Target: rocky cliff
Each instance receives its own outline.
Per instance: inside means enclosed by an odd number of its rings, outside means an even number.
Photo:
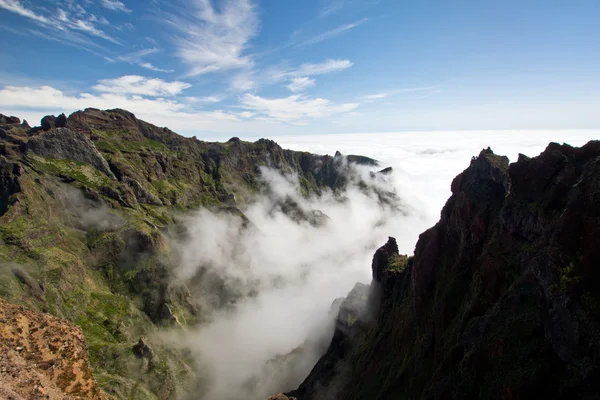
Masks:
[[[551,399],[600,398],[600,285],[598,249],[600,245],[600,142],[593,141],[580,148],[552,143],[536,158],[521,157],[510,166],[508,159],[494,154],[490,149],[483,150],[452,183],[452,194],[442,211],[440,221],[433,227],[420,235],[413,257],[400,256],[394,239],[377,251],[373,259],[373,279],[369,295],[361,308],[375,313],[372,319],[366,319],[355,313],[353,326],[339,324],[328,351],[297,390],[275,398],[320,399],[515,399],[538,398]]]
[[[0,299],[0,398],[16,400],[32,399],[69,400],[102,400],[106,398],[93,379],[88,362],[87,346],[81,329],[69,322],[46,314],[40,314],[19,306],[14,305]]]
[[[155,399],[175,398],[195,388],[198,381],[192,360],[185,351],[152,342],[152,334],[159,328],[181,329],[201,322],[208,317],[194,296],[193,282],[186,285],[176,281],[173,270],[174,262],[166,235],[179,235],[177,217],[200,207],[244,217],[243,210],[265,187],[260,168],[265,167],[297,175],[302,196],[318,195],[324,190],[340,190],[352,179],[363,179],[349,174],[348,164],[377,165],[375,161],[364,157],[322,156],[283,149],[273,141],[262,139],[252,143],[233,138],[224,143],[207,142],[178,135],[166,128],[160,128],[140,120],[127,111],[86,109],[67,116],[44,116],[39,127],[32,128],[19,118],[0,115],[0,298],[63,318],[81,327],[89,347],[91,368],[99,385],[116,398]],[[283,199],[278,207],[295,221],[305,220],[312,224],[322,224],[328,217],[315,210],[306,212],[290,199]],[[378,193],[385,202],[394,194]]]

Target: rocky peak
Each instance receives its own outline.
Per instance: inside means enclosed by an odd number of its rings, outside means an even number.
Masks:
[[[10,125],[19,124],[22,122],[21,121],[18,117],[12,116],[6,116],[2,114],[0,114],[0,125]]]
[[[48,115],[42,118],[41,121],[41,128],[45,131],[55,128],[65,127],[66,126],[67,118],[64,113],[56,117],[53,115]]]
[[[395,242],[390,240],[376,252],[373,261],[373,284],[382,286],[379,313],[375,324],[359,341],[332,340],[330,347],[298,390],[290,393],[302,400],[341,398],[350,400],[403,398],[494,399],[539,398],[559,399],[595,397],[600,391],[600,368],[594,360],[600,358],[600,345],[596,339],[600,322],[600,276],[597,252],[600,240],[600,142],[593,141],[580,148],[552,143],[537,157],[520,156],[518,161],[509,166],[506,157],[497,156],[489,149],[484,149],[452,183],[452,195],[445,206],[439,222],[420,236],[412,259],[397,259]]]

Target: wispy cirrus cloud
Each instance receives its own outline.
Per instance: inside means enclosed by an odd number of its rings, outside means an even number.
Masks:
[[[178,15],[171,14],[166,16],[173,27],[179,31],[176,41],[175,54],[189,67],[188,76],[193,76],[211,72],[245,68],[253,66],[253,60],[249,55],[245,54],[250,40],[257,34],[259,22],[255,4],[250,0],[228,0],[221,3],[221,7],[217,9],[213,4],[213,0],[193,0],[189,6]]]
[[[144,49],[114,57],[104,57],[106,61],[113,62],[123,62],[139,66],[146,69],[157,72],[162,72],[166,73],[175,72],[171,69],[165,69],[157,67],[149,62],[143,61],[144,57],[160,52],[159,48],[147,48],[149,49]]]
[[[376,93],[378,94],[373,94],[361,96],[361,99],[369,101],[373,101],[385,98],[388,96],[388,93]]]
[[[320,75],[342,71],[351,67],[353,64],[350,60],[338,59],[329,59],[319,63],[305,63],[295,68],[277,69],[270,71],[270,78],[277,83],[282,81],[287,82],[286,87],[293,92],[299,92],[315,85],[316,81],[311,77]]]
[[[350,112],[358,107],[359,103],[346,103],[336,104],[327,99],[319,98],[312,99],[302,95],[294,95],[282,98],[266,98],[259,96],[250,94],[246,94],[240,97],[240,102],[243,108],[250,111],[267,118],[272,121],[300,124],[306,123],[309,119],[328,117],[337,114]]]
[[[192,87],[189,83],[178,81],[169,82],[156,78],[150,78],[137,75],[128,75],[113,79],[104,79],[97,82],[99,83],[92,88],[98,91],[102,92],[119,94],[140,95],[156,97],[157,96],[166,96],[171,97],[180,94],[183,90]]]
[[[301,47],[313,45],[324,41],[338,36],[350,30],[362,25],[368,21],[368,18],[364,18],[355,22],[339,26],[330,30],[317,35],[312,37],[298,42],[293,45],[296,47]]]
[[[304,75],[308,76],[321,75],[344,70],[353,66],[353,62],[349,60],[343,59],[328,59],[321,63],[306,63],[302,64],[296,69],[289,72],[294,76],[300,76]]]
[[[201,97],[189,96],[185,98],[188,102],[197,103],[217,103],[222,101],[222,98],[215,96],[205,96]]]
[[[123,12],[130,13],[133,11],[129,9],[128,9],[124,3],[120,1],[116,0],[101,0],[100,4],[103,7],[110,10]]]
[[[387,90],[384,92],[375,93],[364,95],[359,97],[360,100],[366,103],[371,103],[391,97],[396,95],[410,93],[418,93],[422,96],[427,96],[433,93],[440,92],[435,86],[425,86],[421,87],[413,87],[394,89]]]
[[[318,16],[320,18],[326,17],[335,13],[343,8],[347,0],[324,0],[322,6],[319,11]]]
[[[0,0],[0,8],[4,9],[41,23],[49,23],[50,21],[45,17],[22,5],[19,0]]]
[[[27,8],[18,0],[0,0],[0,8],[14,13],[31,20],[39,26],[46,28],[55,35],[62,37],[66,40],[81,45],[86,42],[90,43],[85,36],[78,33],[81,32],[89,36],[98,37],[116,44],[122,43],[94,25],[95,22],[99,22],[104,23],[105,19],[99,20],[95,15],[87,13],[83,7],[68,5],[74,10],[76,15],[72,18],[71,13],[59,8],[50,10],[46,8],[38,7],[38,9]],[[48,37],[50,40],[54,37]]]
[[[307,77],[297,77],[299,78],[295,78],[291,79],[290,83],[286,86],[289,90],[295,93],[296,92],[300,92],[305,90],[315,85],[315,79],[314,79]]]

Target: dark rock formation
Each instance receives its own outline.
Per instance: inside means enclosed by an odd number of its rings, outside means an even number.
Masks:
[[[329,349],[294,395],[302,400],[313,399],[512,399],[537,398],[554,399],[597,398],[600,392],[600,329],[600,273],[598,268],[600,233],[600,142],[593,141],[580,148],[552,143],[538,158],[523,157],[509,166],[506,158],[495,155],[490,149],[483,150],[452,183],[452,195],[445,205],[439,222],[420,236],[413,259],[398,255],[395,243],[390,241],[374,255],[372,288],[380,287],[380,295],[370,297],[378,303],[375,326],[352,342],[336,333]]]
[[[67,128],[57,128],[35,135],[29,140],[27,148],[34,153],[44,157],[49,157],[61,159],[68,159],[89,164],[110,177],[115,178],[102,154],[96,149],[92,141],[84,135],[76,133]]]
[[[140,337],[139,341],[132,348],[134,355],[138,358],[145,360],[147,363],[149,368],[151,368],[155,365],[156,361],[154,352],[148,343],[148,339],[144,337]]]
[[[19,124],[22,122],[21,121],[18,117],[10,116],[6,116],[2,114],[0,114],[0,125],[9,124]]]

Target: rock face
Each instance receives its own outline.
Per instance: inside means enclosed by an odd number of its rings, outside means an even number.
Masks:
[[[0,299],[0,399],[24,399],[81,400],[85,399],[102,400],[106,398],[92,377],[88,363],[87,346],[81,329],[67,321],[45,314],[40,314],[19,306],[14,305]]]
[[[445,205],[439,222],[420,236],[413,258],[401,257],[391,241],[376,252],[373,262],[373,288],[379,288],[379,295],[370,297],[377,302],[376,321],[371,329],[357,339],[335,335],[328,351],[298,390],[289,394],[301,399],[410,399],[421,398],[452,399],[598,398],[600,390],[600,273],[598,267],[600,239],[600,142],[593,141],[580,148],[553,143],[537,158],[522,157],[509,166],[507,159],[485,149],[452,184],[452,195]]]
[[[50,157],[60,159],[69,159],[91,165],[108,176],[114,179],[114,176],[109,167],[107,162],[102,155],[96,148],[91,140],[84,135],[74,132],[67,128],[60,127],[46,132],[41,132],[31,138],[28,143],[28,149],[37,154],[44,157]]]

